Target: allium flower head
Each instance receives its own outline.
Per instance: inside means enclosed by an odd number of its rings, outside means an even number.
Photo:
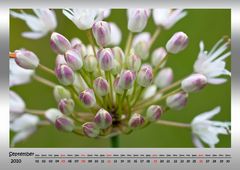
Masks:
[[[230,128],[229,130],[230,124],[230,122],[226,122],[214,121],[208,120],[210,119],[214,116],[220,112],[221,108],[219,106],[210,111],[202,113],[203,114],[198,115],[193,119],[191,124],[193,136],[193,141],[197,148],[198,147],[203,147],[203,144],[200,142],[202,141],[207,144],[211,147],[215,147],[215,146],[219,141],[218,134],[223,134],[225,135],[230,134]]]
[[[49,9],[33,9],[33,10],[36,15],[34,15],[28,14],[22,11],[22,13],[18,13],[13,11],[10,11],[11,16],[24,20],[28,26],[32,31],[33,32],[23,32],[22,35],[23,37],[33,39],[37,39],[41,38],[47,34],[48,32],[52,32],[56,28],[57,24],[56,16],[54,11]]]
[[[222,38],[214,45],[210,52],[204,51],[204,44],[202,40],[200,43],[200,52],[199,52],[197,60],[195,62],[194,66],[194,70],[197,74],[198,73],[205,75],[207,78],[208,83],[213,84],[221,84],[227,81],[227,80],[223,78],[219,78],[219,76],[223,75],[227,75],[231,76],[231,74],[226,68],[225,70],[226,64],[224,60],[231,55],[231,52],[229,51],[225,53],[223,52],[226,51],[229,46],[229,41],[225,42],[225,38]]]

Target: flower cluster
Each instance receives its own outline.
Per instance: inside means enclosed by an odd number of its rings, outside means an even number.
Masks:
[[[173,83],[173,69],[166,66],[168,58],[176,55],[187,48],[190,39],[186,33],[180,31],[172,35],[163,47],[151,50],[152,45],[158,36],[160,28],[167,30],[188,14],[185,10],[179,9],[170,10],[166,9],[131,9],[127,10],[129,36],[124,49],[118,46],[122,37],[121,32],[115,23],[105,22],[104,18],[108,17],[111,11],[106,9],[64,9],[63,14],[75,24],[78,28],[86,33],[90,44],[85,44],[76,37],[70,40],[61,33],[53,32],[57,25],[54,11],[46,9],[33,10],[37,17],[24,13],[18,13],[11,11],[11,16],[23,19],[34,32],[22,34],[26,38],[39,38],[51,31],[49,45],[56,54],[56,62],[54,70],[40,64],[40,59],[34,52],[24,49],[20,49],[10,53],[10,86],[18,85],[29,82],[32,78],[52,88],[54,97],[57,103],[58,108],[51,108],[44,111],[38,111],[26,108],[25,103],[21,97],[14,92],[10,90],[10,103],[11,129],[17,133],[12,142],[14,144],[24,139],[35,131],[37,126],[44,123],[37,115],[42,113],[48,122],[53,125],[59,130],[93,138],[105,138],[125,134],[129,134],[136,129],[145,127],[151,123],[161,123],[161,116],[171,109],[179,110],[185,107],[191,93],[199,92],[209,84],[220,84],[228,81],[218,76],[231,74],[225,67],[225,59],[230,55],[230,51],[223,54],[229,46],[229,39],[223,38],[217,42],[210,52],[204,51],[204,44],[200,41],[200,52],[194,64],[194,71],[184,78]],[[217,133],[226,134],[230,132],[228,123],[217,122],[206,120],[221,110],[218,108],[210,112],[196,117],[188,127],[192,127],[194,143],[200,139],[212,147],[218,142]],[[153,36],[148,32],[143,32],[152,13],[157,29]],[[57,81],[52,82],[35,74],[34,69],[40,69],[56,77]]]

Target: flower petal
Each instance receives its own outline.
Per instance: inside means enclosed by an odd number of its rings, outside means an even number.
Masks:
[[[47,34],[47,32],[23,32],[22,35],[23,37],[33,39],[37,39],[41,38]]]
[[[220,112],[221,108],[222,107],[218,106],[213,109],[207,112],[205,112],[195,117],[192,122],[194,123],[203,121],[204,120],[210,119],[214,116]]]
[[[24,114],[18,118],[13,121],[10,125],[10,129],[16,132],[22,131],[36,126],[38,124],[39,120],[39,118],[37,116],[25,113],[26,114]]]
[[[12,140],[11,143],[11,147],[14,147],[16,143],[18,143],[24,140],[34,133],[36,131],[36,127],[32,127],[32,128],[25,129],[24,131],[21,131],[16,134],[15,135]]]
[[[15,92],[10,90],[9,92],[10,104],[10,112],[15,113],[19,113],[17,114],[23,113],[23,112],[25,109],[25,103],[21,97],[16,93]]]
[[[111,44],[114,45],[119,45],[121,41],[122,37],[122,34],[120,28],[114,23],[110,22],[109,25],[110,23],[111,33]]]

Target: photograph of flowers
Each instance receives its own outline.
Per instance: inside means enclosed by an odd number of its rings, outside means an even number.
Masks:
[[[102,9],[87,9],[78,8],[74,9],[10,9],[9,79],[10,147],[29,148],[139,148],[183,148],[206,147],[227,148],[231,147],[231,23],[231,9]]]

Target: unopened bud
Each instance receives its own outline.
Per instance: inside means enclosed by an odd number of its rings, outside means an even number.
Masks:
[[[48,109],[44,114],[47,120],[53,124],[55,124],[56,119],[59,117],[63,116],[63,115],[58,109],[52,108],[50,109]]]
[[[159,66],[159,65],[167,55],[167,54],[166,50],[162,47],[160,48],[159,48],[155,50],[154,51],[152,55],[151,62],[151,64],[155,67]],[[164,66],[166,63],[166,61],[162,63],[160,67],[160,68],[164,67]]]
[[[114,59],[115,59],[121,64],[123,64],[125,59],[125,56],[123,50],[119,47],[114,47],[113,46],[112,51],[114,55]]]
[[[141,58],[137,55],[132,52],[131,52],[129,56],[126,58],[126,62],[127,68],[134,71],[138,71],[141,65]]]
[[[72,68],[75,72],[75,70],[80,70],[82,68],[83,64],[82,57],[75,51],[77,50],[69,50],[67,51],[66,51],[65,55],[65,59],[66,61],[68,66]]]
[[[146,27],[148,19],[149,11],[146,9],[129,9],[128,12],[128,29],[132,32],[139,32],[144,31],[142,30]]]
[[[74,109],[75,104],[73,100],[68,98],[63,98],[65,99],[61,99],[58,105],[58,107],[61,112],[66,115],[72,113]]]
[[[94,82],[94,88],[96,92],[97,93],[101,96],[106,96],[108,94],[109,90],[109,84],[106,79],[103,78],[103,77],[99,77],[95,79]]]
[[[67,65],[63,64],[62,65],[58,65],[55,71],[56,73],[56,75],[60,83],[67,86],[68,85],[72,84],[74,81],[74,74],[73,70]]]
[[[148,120],[154,122],[152,121],[157,121],[159,119],[163,112],[163,110],[160,106],[156,105],[151,105],[147,110],[146,116]]]
[[[119,74],[121,71],[122,67],[120,63],[115,59],[114,59],[113,63],[113,67],[111,71],[112,74],[115,75]]]
[[[111,31],[110,24],[106,23],[108,22],[102,21],[98,21],[93,25],[92,30],[93,34],[96,41],[99,46],[104,47],[110,44],[111,40]]]
[[[206,86],[207,84],[207,79],[204,75],[200,74],[193,74],[183,80],[181,83],[181,86],[184,91],[188,93],[191,92],[196,92],[200,90]]]
[[[171,68],[169,67],[167,67],[163,69],[159,71],[159,72],[156,77],[154,82],[158,87],[159,88],[163,88],[168,86],[172,83],[173,79],[173,72]]]
[[[150,85],[151,85],[153,78],[153,74],[152,67],[149,65],[146,64],[142,65],[142,66],[139,72],[138,73],[137,78],[137,82],[140,86],[145,87],[149,86]]]
[[[100,67],[105,71],[108,71],[112,69],[113,67],[113,62],[114,58],[112,50],[110,48],[106,48],[104,49],[100,49],[97,54],[98,59]]]
[[[111,127],[112,121],[112,115],[111,117],[110,113],[103,109],[100,109],[97,113],[94,119],[94,121],[100,129],[105,129],[109,127],[110,125]]]
[[[83,64],[84,69],[88,72],[94,72],[96,70],[98,62],[97,64],[97,60],[95,56],[93,55],[87,55],[84,59],[84,66]]]
[[[141,127],[144,123],[145,122],[143,117],[139,114],[138,113],[134,113],[131,117],[128,123],[129,127],[132,128],[136,128]]]
[[[63,64],[67,64],[66,60],[65,59],[64,55],[60,54],[58,54],[55,61],[55,65],[57,66]]]
[[[71,46],[71,45],[67,38],[60,34],[55,32],[53,32],[50,39],[50,45],[53,51],[58,54],[63,54],[72,47]]]
[[[73,122],[70,118],[63,116],[59,117],[58,117],[55,122],[55,127],[59,130],[63,131],[70,132],[74,130],[74,124]]]
[[[87,136],[93,138],[97,137],[99,135],[100,131],[99,127],[95,124],[97,123],[91,122],[87,122],[83,124],[82,127],[83,133]]]
[[[27,50],[16,50],[15,52],[16,56],[15,60],[18,66],[19,65],[21,67],[25,69],[35,69],[39,64],[39,60],[35,53],[32,52]]]
[[[143,41],[138,42],[134,47],[134,50],[135,54],[141,57],[141,59],[145,60],[148,59],[149,55],[149,42]]]
[[[174,94],[170,96],[166,99],[167,106],[172,109],[179,110],[185,107],[187,103],[188,95],[188,94],[184,92],[181,92]]]
[[[71,41],[71,43],[72,49],[76,50],[80,56],[85,57],[87,53],[86,47],[85,46],[81,41],[81,40],[77,38],[73,38]]]
[[[120,88],[126,90],[132,88],[134,81],[136,77],[135,73],[133,71],[129,70],[125,70],[121,73],[120,78],[118,84]]]
[[[166,46],[167,51],[170,53],[176,54],[177,53],[183,50],[187,47],[188,43],[188,37],[185,33],[181,32],[178,32],[174,34],[167,43]]]
[[[88,89],[84,90],[84,91],[80,93],[79,97],[81,102],[83,103],[85,107],[90,108],[94,106],[95,106],[96,102],[95,96],[93,90],[91,89]]]
[[[57,84],[54,88],[53,92],[55,100],[58,102],[62,99],[67,98],[67,99],[71,98],[71,95],[69,91],[62,86],[58,85]]]

